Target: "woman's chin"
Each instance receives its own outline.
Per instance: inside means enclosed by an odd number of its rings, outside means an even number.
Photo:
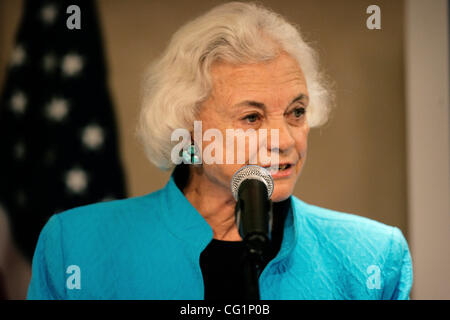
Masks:
[[[271,198],[272,202],[280,202],[285,200],[290,196],[292,195],[294,185],[293,187],[290,183],[284,183],[277,181],[275,181],[274,192],[273,190],[272,196]]]

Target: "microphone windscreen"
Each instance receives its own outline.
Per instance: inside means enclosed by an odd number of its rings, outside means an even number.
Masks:
[[[231,180],[231,190],[234,198],[238,202],[238,195],[239,189],[243,181],[250,179],[254,179],[258,180],[262,182],[266,185],[267,189],[268,199],[270,199],[272,195],[274,186],[273,178],[268,170],[260,166],[256,165],[248,165],[241,168],[235,172]]]

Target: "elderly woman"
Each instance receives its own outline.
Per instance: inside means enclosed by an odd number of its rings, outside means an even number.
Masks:
[[[319,126],[326,121],[331,97],[319,73],[314,52],[302,38],[298,30],[278,15],[258,5],[238,3],[228,3],[219,6],[183,26],[173,37],[165,52],[150,68],[146,83],[138,132],[150,160],[161,169],[175,169],[165,188],[144,196],[84,206],[54,215],[42,230],[33,261],[32,278],[28,294],[29,299],[196,299],[241,298],[247,278],[243,265],[246,250],[235,220],[236,201],[230,189],[230,182],[235,172],[250,163],[254,156],[245,145],[245,162],[225,161],[225,150],[244,152],[235,142],[207,139],[202,135],[211,129],[225,137],[228,129],[256,130],[265,129],[270,133],[265,144],[259,143],[257,149],[266,148],[267,155],[276,155],[277,163],[272,163],[273,193],[273,223],[270,249],[265,258],[262,272],[259,276],[260,299],[408,299],[412,281],[412,266],[407,244],[400,230],[368,219],[315,206],[304,202],[292,195],[297,180],[306,161],[309,128]],[[191,138],[183,149],[174,149],[180,142],[172,137],[175,130],[183,128],[194,138],[194,121],[201,121],[201,141]],[[216,148],[214,156],[216,161],[207,161],[205,153],[213,142]]]

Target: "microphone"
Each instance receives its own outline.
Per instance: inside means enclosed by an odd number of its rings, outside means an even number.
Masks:
[[[234,197],[237,202],[235,207],[236,223],[239,229],[239,233],[243,240],[246,247],[246,255],[244,267],[245,277],[245,287],[244,296],[246,300],[260,300],[259,283],[259,276],[262,271],[264,263],[264,255],[269,247],[272,221],[272,203],[270,199],[272,195],[274,184],[273,179],[268,170],[262,167],[255,165],[248,165],[239,169],[233,176],[231,180],[231,190]]]
[[[270,200],[274,186],[273,178],[267,169],[256,165],[248,165],[239,169],[233,176],[231,180],[231,190],[234,197],[237,202],[235,210],[236,222],[240,235],[246,244],[250,252],[262,256],[263,252],[266,248],[270,240],[272,225],[272,203]]]

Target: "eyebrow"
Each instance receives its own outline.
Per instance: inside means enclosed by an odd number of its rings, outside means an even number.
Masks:
[[[266,110],[266,106],[264,103],[251,100],[246,100],[244,101],[243,101],[234,105],[233,108],[239,107],[242,106],[253,106],[260,109],[264,111]],[[296,102],[304,100],[305,102],[305,104],[307,104],[309,100],[309,98],[308,96],[304,94],[300,94],[291,101],[288,106],[289,106]]]

